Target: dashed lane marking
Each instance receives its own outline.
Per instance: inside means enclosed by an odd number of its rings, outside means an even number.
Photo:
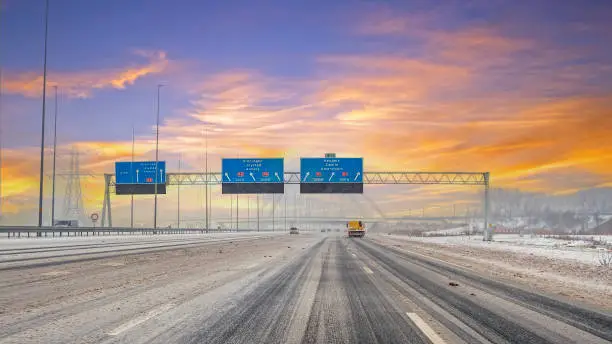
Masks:
[[[364,271],[369,274],[373,274],[373,271],[369,268],[367,266],[363,266]]]
[[[356,257],[356,254],[352,253],[352,256],[355,257]]]
[[[128,330],[145,322],[146,321],[163,313],[176,306],[174,303],[169,303],[152,310],[145,314],[139,317],[137,317],[127,322],[116,328],[112,331],[107,334],[114,336],[118,335]]]
[[[410,319],[433,344],[446,344],[444,340],[441,338],[439,336],[421,317],[415,313],[406,312],[406,314]]]

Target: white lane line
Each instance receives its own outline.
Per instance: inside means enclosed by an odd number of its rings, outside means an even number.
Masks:
[[[355,257],[356,257],[356,254],[352,253],[352,256]]]
[[[148,320],[161,314],[176,306],[175,304],[169,303],[152,310],[145,314],[139,317],[133,319],[127,322],[116,328],[112,331],[107,334],[112,335],[110,336],[115,336],[132,328],[143,323]]]
[[[415,313],[411,313],[407,312],[406,314],[410,319],[423,333],[433,344],[445,344],[445,341],[441,338],[438,335],[420,316]]]
[[[373,274],[373,271],[369,268],[367,266],[363,266],[364,271],[369,274]]]

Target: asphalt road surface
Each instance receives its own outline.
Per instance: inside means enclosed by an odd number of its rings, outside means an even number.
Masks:
[[[39,239],[0,241],[0,343],[470,343],[610,343],[612,339],[612,315],[609,310],[593,309],[498,281],[429,257],[372,242],[366,238],[348,238],[336,233],[303,233],[296,235],[281,233],[232,234],[103,238],[64,241]]]

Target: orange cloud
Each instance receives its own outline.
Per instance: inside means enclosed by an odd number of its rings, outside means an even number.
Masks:
[[[362,22],[357,25],[357,33],[366,35],[407,37],[418,40],[427,50],[429,59],[441,59],[455,63],[476,63],[481,65],[500,61],[496,59],[507,57],[514,53],[534,48],[536,43],[529,39],[517,38],[504,36],[499,32],[490,26],[462,27],[452,30],[440,30],[438,23],[447,20],[438,13],[399,13],[386,10],[380,10],[372,13]],[[474,59],[477,55],[482,59]],[[413,40],[410,45],[415,45]]]
[[[409,126],[404,126],[396,122],[381,123],[378,128],[368,127],[371,131],[363,145],[363,149],[375,154],[380,154],[388,147],[397,147],[386,164],[392,164],[393,160],[410,162],[412,170],[463,170],[492,171],[495,185],[507,187],[514,186],[521,178],[540,176],[538,184],[545,190],[549,178],[543,177],[544,173],[559,172],[571,168],[597,175],[595,179],[588,181],[583,178],[585,188],[612,179],[612,174],[607,166],[612,166],[612,144],[609,139],[612,129],[612,95],[601,98],[581,98],[560,100],[555,102],[544,102],[536,106],[526,105],[523,111],[506,113],[507,123],[502,119],[493,125],[475,126],[469,121],[452,123],[452,125],[421,128],[419,133],[413,135]],[[394,126],[392,131],[384,132],[383,125]],[[558,190],[564,187],[559,183],[548,186]],[[575,185],[573,181],[568,177],[568,184]],[[536,186],[532,183],[527,187],[532,188]]]
[[[3,165],[0,171],[2,174],[2,198],[10,198],[18,195],[31,194],[37,189],[38,183],[38,179],[35,174],[30,172],[37,170],[33,161],[28,161],[22,160],[16,152],[4,150],[3,153]]]
[[[49,86],[58,86],[63,94],[75,98],[86,98],[91,96],[93,90],[107,88],[124,89],[126,86],[134,84],[138,79],[148,75],[161,73],[168,67],[169,63],[165,52],[160,52],[150,53],[141,51],[136,54],[146,57],[149,61],[145,64],[135,65],[126,67],[103,70],[99,70],[72,72],[62,72],[50,71],[47,80]],[[6,93],[13,94],[20,94],[27,97],[39,97],[42,93],[42,86],[43,76],[35,72],[26,72],[21,74],[7,73],[3,81],[3,89]]]
[[[208,131],[209,169],[218,171],[220,157],[285,156],[287,169],[295,170],[300,156],[320,156],[325,152],[334,151],[340,156],[364,156],[366,171],[491,171],[494,187],[517,187],[524,191],[540,191],[550,193],[567,193],[583,188],[609,186],[612,179],[612,140],[612,93],[604,88],[590,95],[579,84],[560,81],[588,79],[590,68],[546,65],[547,59],[558,60],[545,54],[538,57],[536,65],[546,66],[545,73],[532,70],[534,65],[513,59],[515,54],[536,49],[529,40],[504,37],[489,29],[469,28],[455,32],[419,32],[427,57],[392,55],[348,56],[336,55],[319,57],[318,63],[321,79],[295,80],[268,76],[256,71],[236,70],[221,72],[208,76],[196,87],[189,90],[194,98],[189,109],[181,116],[167,117],[161,129],[160,144],[163,160],[176,167],[176,153],[182,153],[184,165],[201,170],[203,166],[204,131]],[[446,206],[451,198],[477,204],[481,198],[481,188],[466,188],[454,186],[392,189],[371,186],[366,190],[393,205],[399,215],[409,207],[421,207],[424,203]],[[89,170],[112,172],[114,160],[128,160],[131,156],[130,142],[77,142],[82,155],[81,166]],[[89,84],[74,79],[75,90],[126,86],[143,76],[165,70],[165,55],[158,55],[158,67],[128,69]],[[14,181],[11,196],[36,194],[37,181],[34,162],[31,167],[10,172],[11,176],[30,176],[27,181]],[[94,181],[87,185],[91,207],[100,205],[103,185]],[[137,139],[136,156],[151,158],[152,136]],[[379,28],[380,33],[391,32],[412,24],[403,22]],[[574,96],[550,96],[550,90],[560,86]],[[219,206],[227,206],[228,199],[218,194],[215,200]],[[500,80],[510,82],[512,89],[496,88]],[[547,78],[560,70],[566,79]],[[116,197],[116,202],[122,206],[127,199]],[[186,192],[185,197],[198,197]]]
[[[324,82],[318,94],[319,99],[334,106],[349,104],[349,111],[343,111],[336,116],[344,122],[363,123],[373,120],[392,119],[409,121],[411,120],[432,122],[432,116],[426,119],[412,115],[421,112],[427,99],[438,96],[468,83],[471,78],[470,71],[465,68],[422,61],[408,58],[381,56],[362,57],[358,56],[333,56],[319,59],[325,68],[333,70],[331,78]]]
[[[548,184],[544,173],[572,168],[595,174],[596,179],[584,179],[585,187],[603,183],[612,177],[605,167],[610,163],[608,138],[610,133],[610,97],[585,97],[563,98],[554,101],[535,97],[520,99],[499,94],[447,101],[439,95],[445,91],[469,87],[472,80],[469,70],[461,67],[393,57],[328,56],[319,59],[324,69],[331,67],[335,72],[328,80],[317,83],[297,83],[293,85],[251,72],[232,72],[214,75],[190,113],[191,121],[185,119],[168,121],[163,130],[174,138],[164,140],[164,147],[175,152],[183,150],[197,152],[202,146],[202,131],[206,126],[209,131],[209,150],[220,156],[280,156],[296,159],[300,156],[319,155],[332,149],[344,156],[365,156],[367,170],[386,170],[491,171],[496,186],[518,186],[528,190],[562,189],[562,183]],[[303,89],[303,96],[295,97]],[[539,178],[536,182],[525,178]]]

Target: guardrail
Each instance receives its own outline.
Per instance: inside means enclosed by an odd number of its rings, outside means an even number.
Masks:
[[[29,237],[34,237],[79,236],[92,236],[115,235],[148,235],[171,234],[187,234],[208,233],[231,232],[251,232],[256,230],[245,229],[245,230],[209,230],[194,228],[139,228],[119,227],[115,228],[103,227],[43,227],[21,226],[12,226],[8,227],[0,227],[0,236],[6,235],[9,238],[21,237],[23,235]]]

